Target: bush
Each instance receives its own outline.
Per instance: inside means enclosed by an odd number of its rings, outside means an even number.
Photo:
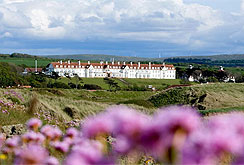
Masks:
[[[52,84],[53,89],[54,88],[57,88],[70,89],[70,86],[62,82],[56,82]]]
[[[69,88],[73,88],[72,89],[76,88],[76,84],[75,84],[71,82],[67,84],[71,87]]]
[[[121,104],[132,104],[142,106],[146,108],[150,108],[154,107],[153,103],[149,102],[151,101],[143,100],[127,100],[129,101],[121,102]]]
[[[92,90],[100,90],[103,89],[99,86],[94,84],[85,84],[83,87],[83,89]]]
[[[11,97],[8,97],[8,99],[9,99],[14,103],[20,104],[19,98],[18,100],[16,97],[9,96]]]
[[[134,85],[130,85],[126,88],[124,89],[127,91],[148,91],[149,90],[146,86],[142,85],[143,86],[139,86],[136,84],[132,84]]]

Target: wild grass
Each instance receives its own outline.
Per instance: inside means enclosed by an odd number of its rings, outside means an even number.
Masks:
[[[2,62],[6,62],[15,64],[16,65],[25,65],[29,67],[34,67],[35,65],[35,63],[34,58],[22,58],[10,57],[12,58],[8,57],[0,57],[0,61]],[[54,61],[50,59],[38,59],[38,67],[44,67],[48,65],[50,63]]]

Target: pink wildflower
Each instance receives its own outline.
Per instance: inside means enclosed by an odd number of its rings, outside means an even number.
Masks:
[[[28,129],[35,131],[37,131],[40,126],[41,128],[42,123],[41,120],[40,120],[36,118],[34,118],[30,119],[27,123],[27,125]]]
[[[14,164],[19,165],[34,164],[38,165],[39,164],[44,164],[48,157],[48,153],[45,149],[38,145],[28,145],[27,147],[22,149],[16,156],[15,161],[14,159]]]

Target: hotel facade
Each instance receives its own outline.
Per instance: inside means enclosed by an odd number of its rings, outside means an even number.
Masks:
[[[132,78],[155,79],[176,79],[176,71],[173,65],[166,65],[165,63],[161,64],[153,64],[150,62],[147,64],[141,64],[140,62],[136,63],[130,62],[131,63],[122,62],[124,63],[119,62],[115,62],[107,63],[109,62],[92,63],[91,64],[89,60],[87,63],[81,63],[80,61],[76,62],[72,62],[68,61],[64,62],[62,61],[58,61],[60,62],[53,62],[48,65],[46,69],[46,75],[50,75],[54,72],[58,73],[59,76],[66,77],[66,76],[73,77],[77,75],[77,76],[87,78],[102,78],[106,77],[123,78]]]

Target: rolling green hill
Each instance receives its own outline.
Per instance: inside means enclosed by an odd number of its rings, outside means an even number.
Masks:
[[[127,61],[125,62],[134,61],[132,62],[139,61],[148,61],[151,59],[149,58],[135,57],[123,56],[107,55],[103,55],[95,54],[97,55],[91,54],[82,54],[78,55],[52,55],[46,56],[44,57],[59,59],[68,59],[81,60],[85,61],[89,60],[94,61],[113,61],[111,60],[118,61]]]
[[[229,108],[230,109],[233,107],[244,107],[244,84],[220,83],[216,83],[218,84],[212,84],[196,85],[188,87],[182,87],[170,89],[155,95],[150,98],[149,101],[153,103],[155,107],[159,107],[178,104],[182,105],[189,105],[194,106],[198,109],[202,110],[221,109]]]

